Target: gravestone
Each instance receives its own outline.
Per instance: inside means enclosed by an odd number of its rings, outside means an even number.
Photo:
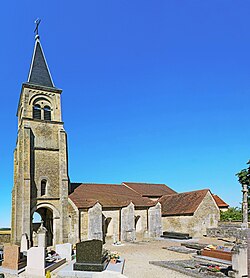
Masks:
[[[236,278],[247,277],[247,244],[245,243],[241,243],[243,244],[237,244],[233,247],[232,252],[232,269],[234,273],[232,274],[234,275],[230,276]]]
[[[56,245],[56,250],[55,250],[58,255],[62,258],[66,258],[66,261],[71,261],[72,255],[72,244],[68,243],[64,243],[66,244],[60,244]]]
[[[1,267],[14,270],[18,270],[18,265],[20,249],[19,246],[15,245],[4,245],[4,260]]]
[[[27,262],[26,273],[32,277],[32,275],[35,276],[44,276],[45,272],[45,248],[43,247],[31,247],[27,252]]]
[[[94,271],[99,272],[104,271],[108,263],[108,259],[107,252],[103,252],[103,242],[100,240],[93,239],[95,240],[90,240],[81,242],[76,244],[76,262],[73,267],[74,270],[87,271]]]
[[[27,252],[28,248],[29,250],[28,238],[26,233],[24,234],[23,235],[22,233],[21,242],[20,252]]]
[[[16,245],[4,245],[4,260],[1,267],[14,270],[18,270],[26,266],[26,258],[23,258],[20,253],[20,247]]]

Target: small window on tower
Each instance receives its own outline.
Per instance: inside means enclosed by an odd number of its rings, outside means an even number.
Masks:
[[[41,183],[41,196],[47,195],[46,194],[46,189],[47,181],[46,180],[42,180]]]
[[[37,104],[33,106],[33,118],[36,119],[41,119],[41,109],[40,105]]]
[[[50,121],[51,119],[51,108],[49,106],[45,106],[44,109],[44,120]]]

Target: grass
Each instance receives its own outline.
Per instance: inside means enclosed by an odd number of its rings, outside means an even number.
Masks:
[[[11,234],[11,230],[1,230],[0,228],[0,235],[4,235]]]

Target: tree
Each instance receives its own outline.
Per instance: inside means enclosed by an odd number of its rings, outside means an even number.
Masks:
[[[248,206],[250,209],[250,160],[246,163],[249,165],[248,168],[242,170],[238,173],[236,175],[238,178],[239,183],[243,186],[243,185],[247,185],[248,189]]]
[[[242,213],[240,208],[236,207],[230,207],[227,211],[219,213],[221,214],[220,219],[222,221],[242,221]]]

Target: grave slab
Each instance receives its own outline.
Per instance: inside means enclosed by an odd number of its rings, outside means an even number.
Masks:
[[[107,267],[105,271],[99,272],[81,271],[73,270],[73,266],[75,262],[75,260],[72,261],[66,266],[58,272],[57,273],[57,278],[68,278],[72,277],[91,278],[128,278],[119,271],[123,270],[124,264],[124,259],[119,260],[121,261],[120,265],[116,264],[110,268],[110,263]],[[122,268],[121,265],[121,264],[123,264]],[[117,269],[116,267],[117,265]]]
[[[207,266],[211,264],[211,263],[200,262],[200,266],[197,266],[198,262],[194,260],[182,260],[178,261],[151,261],[148,263],[158,266],[176,271],[184,274],[190,277],[202,278],[206,277],[207,278],[224,277],[228,277],[227,275],[221,272],[212,272],[207,270]],[[221,266],[227,273],[227,266],[221,265]]]

